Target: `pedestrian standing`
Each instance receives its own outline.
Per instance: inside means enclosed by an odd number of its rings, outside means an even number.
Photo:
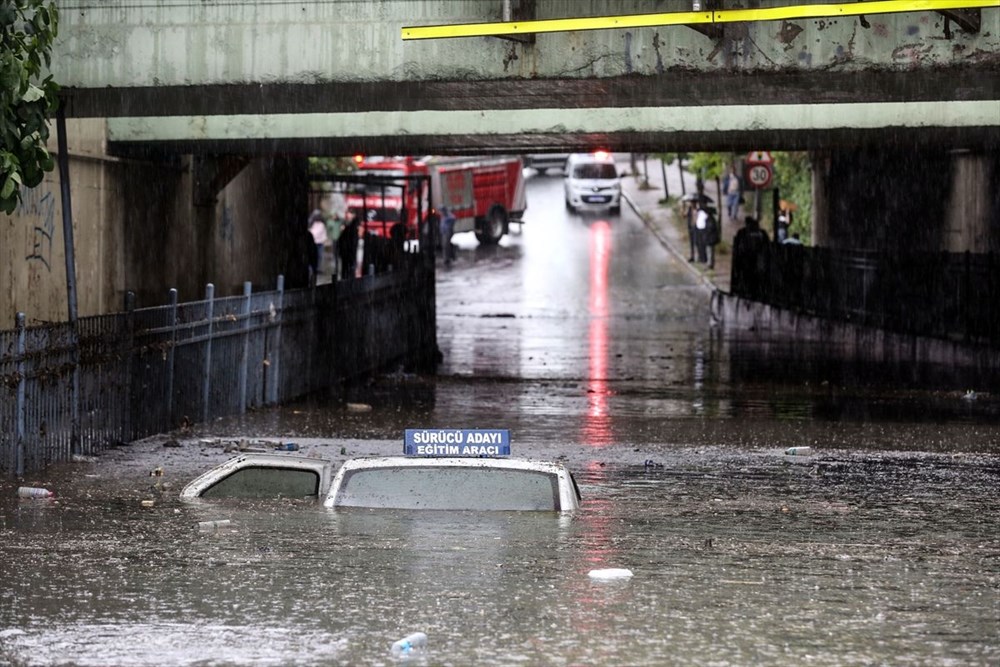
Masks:
[[[740,202],[742,195],[742,183],[737,171],[736,165],[731,165],[729,173],[726,176],[723,183],[723,189],[726,199],[727,215],[729,220],[734,221],[738,219]]]
[[[337,246],[340,259],[340,273],[342,279],[354,278],[356,274],[357,256],[360,228],[360,221],[353,210],[348,209],[344,225],[339,238]]]
[[[683,212],[685,217],[689,242],[689,262],[694,262],[696,254],[696,236],[695,219],[697,212],[697,207],[694,201],[684,201]]]
[[[323,273],[324,247],[328,240],[326,223],[321,211],[317,209],[310,214],[309,221],[309,231],[313,238],[315,249],[315,254],[312,264],[314,272],[317,274]]]
[[[704,264],[708,263],[707,250],[708,248],[709,214],[707,210],[707,205],[703,202],[699,202],[697,212],[695,218],[695,242],[697,261]]]
[[[455,249],[452,243],[452,238],[456,221],[456,217],[450,208],[446,206],[441,206],[441,213],[440,224],[439,228],[444,259],[446,265],[450,265],[455,258]]]
[[[791,213],[785,209],[781,207],[776,222],[776,240],[778,243],[782,243],[786,241],[788,237],[788,231],[791,224]]]
[[[720,226],[715,214],[714,208],[706,206],[705,210],[707,214],[705,234],[706,239],[705,243],[706,247],[708,267],[710,269],[714,269],[715,247],[720,241]]]
[[[327,219],[327,234],[329,242],[333,251],[331,254],[332,264],[331,273],[334,279],[339,275],[340,260],[339,243],[339,239],[343,230],[344,221],[339,212],[334,211]]]
[[[734,294],[755,300],[766,301],[768,292],[767,285],[769,266],[770,240],[766,232],[761,229],[756,218],[747,215],[743,228],[736,233],[733,244],[733,256],[732,289]]]

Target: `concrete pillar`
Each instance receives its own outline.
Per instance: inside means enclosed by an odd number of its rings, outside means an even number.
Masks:
[[[997,200],[1000,189],[1000,166],[997,154],[987,154],[957,149],[951,153],[952,167],[951,189],[943,239],[944,249],[950,252],[964,252],[983,253],[997,250],[1000,245],[1000,212]]]
[[[818,151],[812,151],[809,156],[812,167],[812,233],[811,244],[815,246],[822,246],[826,247],[830,245],[829,195],[827,187],[830,169],[830,157],[826,152]]]
[[[820,202],[815,216],[822,245],[834,248],[891,252],[897,249],[907,251],[937,251],[942,249],[946,215],[952,184],[952,160],[947,151],[932,147],[912,147],[888,137],[886,147],[837,150],[830,152],[824,168],[817,169],[815,178],[821,181],[813,185]]]
[[[215,210],[217,234],[214,241],[214,249],[218,258],[217,285],[222,285],[226,294],[238,293],[245,280],[260,285],[274,285],[278,275],[285,275],[287,288],[302,287],[308,284],[308,260],[312,237],[307,233],[308,198],[307,161],[303,158],[284,156],[254,158],[220,193]]]

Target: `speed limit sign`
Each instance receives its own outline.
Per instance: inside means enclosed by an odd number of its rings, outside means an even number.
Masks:
[[[755,189],[764,189],[769,185],[772,179],[772,170],[770,164],[749,164],[746,169],[746,179],[749,185]]]

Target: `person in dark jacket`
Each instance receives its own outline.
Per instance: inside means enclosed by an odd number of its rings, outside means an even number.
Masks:
[[[736,233],[733,244],[732,289],[734,294],[756,300],[760,300],[766,297],[764,293],[768,273],[770,249],[770,239],[766,232],[760,228],[758,221],[753,216],[746,216],[743,228]]]
[[[355,212],[349,209],[346,213],[346,219],[341,233],[337,241],[337,248],[340,261],[341,279],[355,278],[356,272],[357,254],[359,239],[360,221]]]
[[[441,206],[440,230],[440,240],[442,247],[445,264],[449,266],[455,258],[455,249],[452,243],[452,239],[456,222],[456,217],[451,209],[446,206]]]

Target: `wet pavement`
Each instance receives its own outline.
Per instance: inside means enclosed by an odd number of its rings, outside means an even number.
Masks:
[[[710,326],[707,284],[655,236],[663,216],[568,216],[563,207],[561,177],[530,179],[527,223],[491,249],[459,235],[459,261],[438,276],[438,338],[443,358],[437,377],[418,377],[401,369],[335,394],[112,449],[93,462],[55,467],[24,482],[56,490],[56,500],[18,501],[13,480],[0,480],[0,665],[393,665],[388,647],[411,631],[427,632],[428,648],[416,665],[843,665],[847,664],[994,665],[1000,662],[1000,400],[973,387],[912,386],[827,365],[774,368],[773,357],[757,358]],[[182,484],[229,457],[222,441],[241,437],[298,442],[304,454],[332,459],[399,452],[403,427],[509,427],[516,455],[563,460],[580,482],[583,504],[573,515],[325,510],[315,501],[180,503]],[[629,567],[635,576],[626,582],[594,582],[586,573],[604,567]],[[203,533],[198,521],[230,519],[224,528]],[[789,446],[811,446],[812,456],[787,458]],[[626,179],[633,202],[644,196]]]

